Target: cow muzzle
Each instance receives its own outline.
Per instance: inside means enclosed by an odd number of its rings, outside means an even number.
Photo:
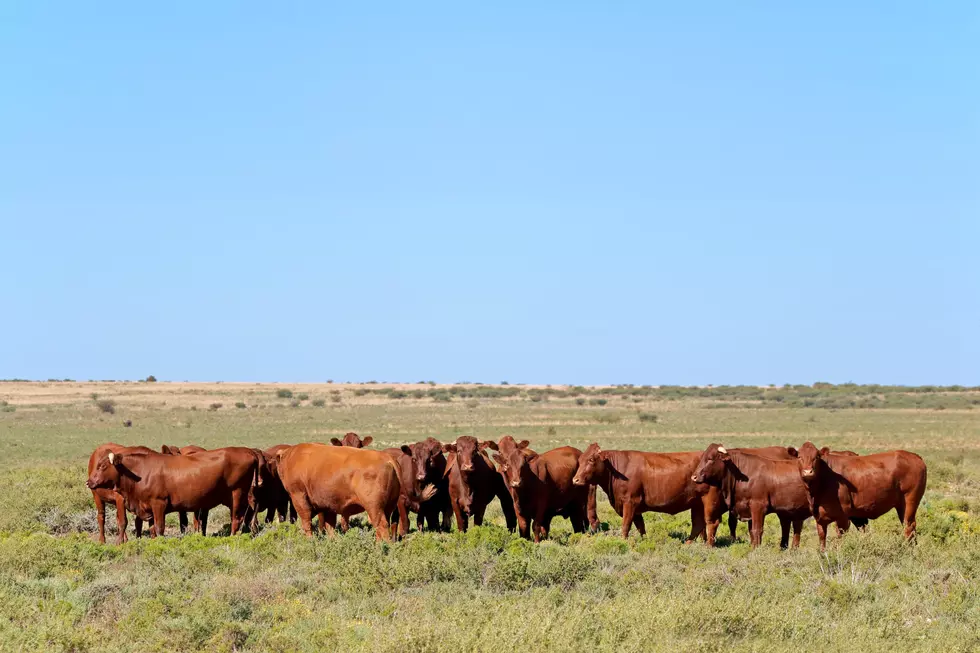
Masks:
[[[576,476],[577,477],[574,477],[572,481],[574,485],[579,486],[583,485],[584,483],[582,479]]]
[[[515,488],[520,487],[521,483],[522,482],[518,479],[519,480],[512,480],[510,483],[511,487]]]
[[[802,472],[802,476],[805,478],[812,478],[814,475],[814,471],[811,467],[810,469],[803,469]]]
[[[703,478],[701,478],[696,474],[691,476],[691,480],[695,483],[702,483],[704,482]]]
[[[464,471],[472,471],[473,467],[472,463],[467,463],[462,465],[461,466],[461,470]]]
[[[423,481],[426,479],[426,475],[424,473],[422,474],[418,474],[416,478],[419,481]]]
[[[95,485],[91,479],[87,479],[86,482],[86,487],[91,490],[95,489]]]

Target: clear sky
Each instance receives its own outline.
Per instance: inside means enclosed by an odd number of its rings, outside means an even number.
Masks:
[[[102,379],[305,381],[344,380],[693,384],[814,382],[980,383],[980,4],[971,0],[936,3],[650,3],[646,2],[342,3],[195,2],[151,3],[10,2],[0,9],[0,377]]]

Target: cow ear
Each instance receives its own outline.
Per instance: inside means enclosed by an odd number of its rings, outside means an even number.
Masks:
[[[788,447],[786,448],[788,455],[789,455],[793,458],[798,458],[798,451],[796,448],[792,447]]]
[[[607,461],[609,458],[609,452],[607,451],[600,451],[598,457],[599,459],[603,461]]]
[[[820,451],[821,455],[827,455],[831,452],[830,451],[829,447],[824,446]]]
[[[504,458],[499,454],[495,454],[494,453],[493,458],[499,465],[504,466],[505,462]]]
[[[172,454],[170,447],[167,445],[162,445],[161,448],[161,453],[168,455]]]
[[[404,453],[410,456],[413,454],[411,447],[408,445],[401,445],[400,450]]]
[[[530,444],[528,440],[523,440],[517,444],[517,448],[522,449],[528,448],[529,444]]]
[[[340,439],[336,438],[331,438],[330,443],[334,446],[342,446],[342,442]]]
[[[371,436],[366,436],[362,441],[362,446],[366,447],[370,445],[373,441],[373,437]]]
[[[457,448],[455,443],[446,443],[442,445],[442,451],[452,454],[456,452]]]
[[[525,453],[524,456],[524,460],[529,463],[538,457],[538,453]]]
[[[499,450],[497,443],[491,440],[488,440],[480,442],[479,447],[481,450],[487,448],[497,451]]]
[[[456,461],[456,456],[455,452],[451,452],[448,457],[446,467],[443,476],[445,477],[449,475],[452,467]]]

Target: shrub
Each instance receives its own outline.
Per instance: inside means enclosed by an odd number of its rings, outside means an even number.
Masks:
[[[553,426],[549,426],[547,430],[547,434],[553,436],[557,434],[556,428]]]
[[[479,405],[479,401],[475,399],[470,399],[465,402],[466,407],[472,409],[476,409]]]
[[[317,398],[313,400],[312,399],[311,405],[315,407],[321,407],[325,406],[326,402],[323,398]]]
[[[539,394],[535,394],[530,396],[530,400],[535,403],[540,402],[544,399],[544,396]]]
[[[593,399],[589,400],[589,404],[594,406],[596,405],[601,406],[605,406],[608,402],[608,400],[603,398],[598,398],[600,399]]]
[[[290,401],[289,405],[294,408],[300,407],[301,403],[299,400],[293,399],[295,400]]]
[[[293,392],[288,389],[279,389],[276,393],[278,398],[293,398]]]
[[[579,406],[581,406],[585,405],[586,401],[586,399],[581,397],[575,399],[575,403]]]
[[[500,385],[505,386],[509,385],[509,382],[507,381],[501,381]]]
[[[94,392],[90,394],[90,398],[94,401],[97,401],[99,397],[98,393]]]
[[[158,381],[154,375],[150,375],[144,380],[148,383],[154,383]]]
[[[334,403],[340,403],[342,400],[341,396],[338,394],[336,395],[331,395],[331,401]]]
[[[408,392],[394,390],[389,393],[389,397],[393,399],[402,399],[408,397]]]
[[[247,406],[245,402],[239,401],[235,403],[235,407],[239,409],[245,409]]]
[[[209,410],[214,411],[216,411],[222,408],[223,404],[219,402],[214,402],[209,405]]]
[[[16,407],[15,406],[7,405],[6,404],[1,407],[0,408],[0,412],[2,412],[11,413],[16,411]]]
[[[111,399],[104,399],[100,400],[96,400],[95,403],[97,407],[101,412],[110,414],[114,414],[116,405],[115,401]]]
[[[638,419],[642,422],[648,422],[655,423],[658,421],[658,417],[656,414],[647,412],[640,412],[638,415]]]
[[[309,399],[309,395],[306,393],[302,393],[298,395],[297,394],[297,399],[301,401],[305,401]]]
[[[425,396],[425,392],[421,390],[416,390],[412,391],[411,396],[416,399],[420,399],[424,397]]]
[[[359,397],[368,394],[369,390],[363,388],[359,388],[354,390],[354,395]],[[331,391],[332,394],[339,394],[339,391]]]
[[[325,382],[328,384],[333,384],[334,382],[334,380],[333,379],[329,379]]]

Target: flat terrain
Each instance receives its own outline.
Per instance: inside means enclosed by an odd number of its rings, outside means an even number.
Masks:
[[[970,651],[980,647],[980,390],[960,388],[901,389],[856,387],[699,389],[316,384],[0,382],[0,650],[145,651],[312,651],[681,650],[923,650]],[[800,551],[779,551],[777,519],[769,518],[762,548],[750,552],[744,523],[734,543],[723,526],[718,548],[684,544],[690,516],[646,513],[647,537],[619,538],[619,521],[600,491],[599,508],[606,531],[594,536],[573,535],[566,520],[555,519],[551,541],[537,547],[507,534],[495,508],[493,524],[462,534],[417,534],[393,545],[375,544],[372,530],[359,527],[334,540],[304,538],[293,525],[274,525],[254,537],[179,537],[172,514],[166,538],[103,546],[94,541],[95,512],[84,484],[88,454],[100,443],[255,446],[326,440],[351,430],[375,437],[375,448],[435,437],[448,442],[463,434],[496,439],[505,433],[530,440],[538,451],[565,444],[666,451],[699,450],[714,441],[730,446],[814,443],[864,453],[901,448],[922,454],[929,467],[929,486],[919,513],[919,543],[905,546],[894,512],[872,523],[868,533],[829,538],[827,555],[819,554],[812,521],[807,521]],[[213,510],[210,531],[227,531],[227,510]]]

